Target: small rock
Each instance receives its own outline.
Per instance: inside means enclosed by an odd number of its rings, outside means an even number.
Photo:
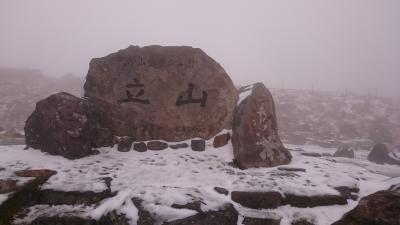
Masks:
[[[194,210],[200,212],[201,212],[201,202],[197,201],[193,202],[191,202],[183,205],[179,204],[172,204],[171,206],[172,208],[181,209],[187,209]]]
[[[242,223],[244,225],[280,225],[280,219],[264,218],[257,218],[245,217]]]
[[[226,134],[216,135],[218,136],[214,137],[213,146],[215,148],[217,148],[227,145],[230,139],[230,134],[228,133],[224,133]]]
[[[191,140],[191,147],[193,151],[204,151],[205,149],[205,140],[203,139],[194,139],[196,140]]]
[[[236,202],[245,207],[253,209],[274,209],[282,205],[284,200],[283,196],[278,192],[274,191],[266,192],[250,192],[234,191],[231,193],[231,197],[234,202]]]
[[[126,136],[119,138],[118,143],[118,151],[123,152],[129,152],[131,148],[134,141],[134,138]]]
[[[230,192],[226,189],[221,187],[214,187],[214,190],[218,193],[224,195],[228,195],[229,193]]]
[[[139,142],[134,144],[134,148],[132,148],[136,151],[141,152],[145,152],[147,151],[147,147],[146,143],[142,142]]]
[[[168,148],[168,144],[164,142],[158,141],[149,141],[147,144],[148,151],[149,150],[153,150],[157,151],[159,150],[163,150],[167,148]]]
[[[4,180],[0,180],[0,194],[2,194],[16,191],[17,189],[17,183],[18,181],[10,179],[6,179]]]
[[[302,168],[288,167],[279,167],[276,169],[283,171],[299,172],[306,172],[306,169]]]
[[[179,143],[177,144],[173,144],[168,146],[172,149],[176,149],[187,148],[190,146],[186,143]]]

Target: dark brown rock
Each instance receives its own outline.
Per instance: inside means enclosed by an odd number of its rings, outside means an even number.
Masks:
[[[342,144],[337,150],[334,154],[334,155],[332,156],[337,157],[354,158],[355,157],[354,152],[347,144]]]
[[[190,146],[186,143],[177,143],[179,144],[174,144],[168,146],[172,149],[174,149],[187,148]]]
[[[273,209],[278,207],[283,204],[284,199],[281,193],[273,191],[267,192],[250,192],[234,191],[231,193],[231,197],[234,202],[236,202],[245,207],[255,209]]]
[[[245,217],[242,223],[244,225],[280,225],[280,219],[264,218],[257,218]]]
[[[169,222],[166,222],[162,224],[164,225],[237,225],[238,216],[238,212],[236,210],[231,204],[227,204],[224,208],[217,211],[213,211],[199,212],[198,214],[185,218]]]
[[[230,134],[228,133],[224,133],[226,134],[217,135],[219,136],[214,137],[213,146],[214,148],[218,148],[224,146],[228,144],[230,139]]]
[[[106,111],[113,131],[119,136],[131,136],[140,141],[154,140],[181,141],[197,137],[209,139],[225,128],[231,125],[233,111],[238,97],[237,92],[231,80],[222,67],[198,48],[179,46],[164,47],[160,46],[148,46],[144,47],[130,46],[128,48],[101,58],[92,59],[84,88],[84,95],[94,101]]]
[[[117,146],[118,151],[123,152],[129,152],[131,150],[133,142],[134,142],[134,138],[126,136],[124,137],[122,137],[118,139],[118,148]]]
[[[226,189],[221,187],[214,187],[214,190],[218,193],[224,195],[228,195],[229,193],[230,192]]]
[[[345,196],[339,195],[323,195],[307,196],[303,196],[291,194],[285,194],[285,204],[288,204],[294,207],[305,208],[322,206],[341,205],[346,205],[347,203],[347,199]]]
[[[400,165],[400,157],[398,156],[393,152],[388,149],[386,145],[382,143],[379,143],[375,145],[369,154],[367,158],[369,161],[380,164],[385,164],[385,163],[389,164]]]
[[[31,114],[27,120],[24,128],[26,141],[27,146],[47,152],[54,155],[61,155],[70,159],[74,159],[84,157],[92,154],[92,148],[104,146],[111,146],[113,143],[113,136],[110,130],[102,126],[104,117],[99,108],[84,99],[76,97],[67,93],[58,93],[50,96],[36,104],[35,111]]]
[[[261,82],[249,87],[251,94],[246,97],[236,108],[234,114],[234,120],[232,134],[232,142],[234,153],[235,162],[238,163],[240,168],[263,167],[271,167],[279,165],[288,164],[291,160],[292,157],[290,153],[283,145],[278,135],[278,129],[274,101],[270,92]]]
[[[389,191],[379,191],[375,193],[365,197],[360,200],[358,205],[354,209],[347,213],[338,221],[331,225],[396,225],[400,224],[400,192],[396,191]]]
[[[2,194],[16,191],[18,187],[17,186],[17,180],[9,179],[3,179],[5,180],[0,180],[0,194]]]
[[[133,148],[134,150],[139,152],[143,152],[147,151],[147,147],[146,143],[142,142],[138,142],[140,143],[135,143]]]
[[[153,150],[157,151],[159,150],[163,150],[167,148],[168,148],[168,144],[164,142],[158,141],[149,141],[147,144],[148,151],[149,150]]]
[[[205,140],[201,139],[200,140],[196,139],[195,140],[191,140],[191,147],[193,151],[204,151],[205,149]]]

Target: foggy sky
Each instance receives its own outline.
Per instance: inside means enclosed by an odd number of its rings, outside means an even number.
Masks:
[[[134,1],[70,0],[66,1],[46,0],[0,0],[0,67],[25,67],[41,69],[46,75],[59,76],[70,73],[86,77],[90,58],[100,57],[132,45],[187,45],[201,48],[223,66],[236,84],[244,84],[262,80],[268,87],[276,87],[326,90],[367,92],[400,97],[400,0],[278,0],[274,1],[264,0],[150,0]]]

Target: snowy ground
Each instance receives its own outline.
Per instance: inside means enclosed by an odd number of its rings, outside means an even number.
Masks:
[[[37,150],[23,150],[24,146],[0,146],[0,168],[6,168],[0,171],[0,177],[12,177],[12,172],[21,169],[49,169],[58,171],[42,188],[69,191],[83,191],[87,190],[99,192],[107,188],[101,177],[112,177],[111,190],[119,193],[115,197],[105,200],[98,205],[89,207],[79,206],[59,206],[55,207],[41,206],[34,206],[31,211],[31,219],[42,214],[53,215],[62,212],[66,214],[69,212],[97,219],[104,213],[116,209],[127,214],[133,225],[137,219],[137,210],[129,199],[136,196],[144,199],[144,205],[149,211],[154,212],[161,218],[168,221],[193,215],[196,211],[185,209],[176,209],[171,207],[172,204],[183,204],[197,200],[203,201],[202,210],[213,210],[217,209],[227,202],[232,203],[242,216],[263,217],[282,217],[281,224],[288,225],[292,219],[300,216],[309,218],[319,225],[331,224],[356,205],[356,201],[349,200],[349,204],[345,206],[333,206],[302,209],[288,206],[283,206],[273,210],[252,210],[244,208],[230,200],[230,196],[221,195],[214,191],[213,187],[222,187],[230,191],[277,191],[304,195],[339,194],[333,187],[344,186],[356,186],[360,188],[360,197],[367,195],[379,190],[386,189],[392,184],[400,181],[400,167],[387,165],[376,165],[365,160],[367,152],[356,152],[356,159],[323,157],[319,158],[300,155],[302,151],[310,152],[329,153],[333,154],[336,149],[324,149],[320,147],[286,145],[292,150],[293,160],[287,167],[305,168],[307,172],[291,172],[270,168],[240,170],[232,166],[232,149],[231,144],[215,150],[209,142],[205,152],[195,152],[187,149],[139,152],[133,151],[125,153],[119,152],[114,148],[104,148],[100,149],[101,154],[77,160],[68,160],[62,157],[48,155]],[[8,195],[2,194],[0,198],[0,203],[6,199]]]

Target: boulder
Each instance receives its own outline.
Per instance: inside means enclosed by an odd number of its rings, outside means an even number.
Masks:
[[[398,156],[393,152],[388,149],[385,144],[381,143],[379,143],[375,145],[372,150],[369,154],[367,158],[369,161],[380,164],[385,164],[385,163],[389,164],[400,165],[400,157]]]
[[[75,159],[93,154],[92,149],[97,147],[113,145],[113,136],[110,130],[103,126],[102,123],[104,116],[98,108],[85,99],[79,98],[67,93],[62,92],[50,96],[43,100],[39,101],[36,105],[35,111],[28,118],[25,125],[25,137],[27,146],[55,155],[60,155],[70,159]]]
[[[136,151],[141,152],[145,152],[147,151],[147,147],[146,143],[142,142],[137,142],[139,143],[135,143],[133,149]]]
[[[191,147],[193,151],[204,151],[205,149],[205,140],[201,139],[193,139],[195,140],[191,140]]]
[[[221,187],[214,187],[214,190],[218,193],[224,195],[228,195],[229,193],[230,192],[226,189]]]
[[[168,47],[156,46],[139,47],[130,45],[128,48],[101,58],[92,58],[84,87],[84,96],[97,103],[108,115],[110,126],[115,134],[119,136],[131,136],[140,141],[154,140],[181,141],[197,137],[208,139],[214,136],[223,129],[231,126],[233,112],[238,96],[237,91],[228,75],[220,65],[204,53],[201,49],[182,46],[172,46]]]
[[[355,156],[354,152],[347,144],[344,144],[340,145],[336,152],[335,152],[333,156],[336,157],[337,157],[354,158]]]
[[[364,197],[360,200],[358,205],[352,210],[344,215],[340,220],[331,225],[392,225],[398,225],[400,221],[400,192],[391,190],[385,190],[383,191],[379,191],[375,193],[368,196]]]
[[[283,145],[278,135],[278,131],[277,120],[273,98],[269,90],[261,83],[257,83],[247,89],[252,92],[239,103],[235,110],[234,115],[232,142],[235,162],[242,168],[263,167],[271,167],[279,165],[287,164],[290,162],[292,157],[290,153]],[[245,91],[241,96],[245,94]]]
[[[229,133],[225,133],[225,134],[218,135],[214,137],[213,146],[215,148],[217,148],[227,145],[230,139],[230,135]]]
[[[158,141],[149,141],[147,144],[148,151],[149,150],[153,150],[157,151],[159,150],[163,150],[167,148],[168,148],[168,144],[164,142]]]
[[[134,138],[126,136],[119,138],[118,141],[118,145],[117,150],[121,152],[129,152],[131,150],[133,142],[134,142]]]

